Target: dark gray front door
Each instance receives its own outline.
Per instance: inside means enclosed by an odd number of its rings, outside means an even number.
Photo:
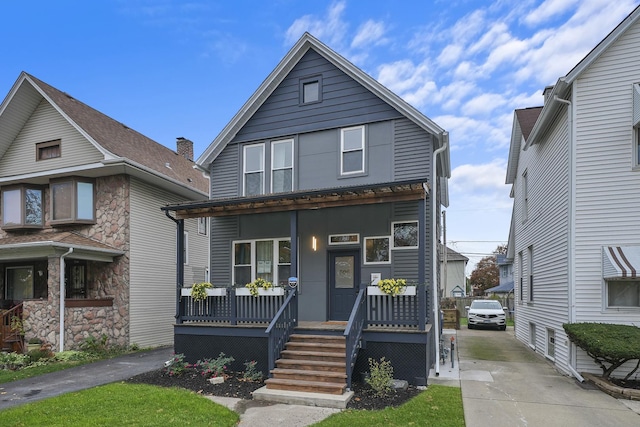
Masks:
[[[329,252],[330,268],[329,311],[329,320],[348,320],[350,314],[354,304],[359,289],[360,277],[360,252],[356,250],[352,251],[335,251]]]

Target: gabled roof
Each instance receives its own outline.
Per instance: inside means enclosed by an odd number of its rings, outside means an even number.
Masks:
[[[570,93],[573,82],[588,68],[614,43],[634,24],[640,19],[640,6],[638,6],[595,47],[566,75],[558,79],[557,83],[552,88],[550,93],[545,98],[549,100],[546,102],[539,119],[536,123],[525,146],[525,149],[538,142],[538,138],[542,135],[549,124],[555,117],[559,109],[562,104],[553,100],[557,97],[563,99]]]
[[[515,180],[517,172],[517,168],[521,149],[522,139],[527,140],[543,108],[544,107],[529,107],[531,108],[520,109],[516,109],[514,113],[514,120],[512,130],[506,180],[506,184],[512,184]]]
[[[447,261],[464,261],[465,263],[469,261],[469,260],[470,259],[463,255],[448,247],[447,248]],[[441,261],[443,261],[442,256],[442,244],[438,244],[438,251],[441,257]]]
[[[515,282],[511,281],[495,287],[490,288],[485,290],[485,293],[508,293],[514,290],[514,283]]]
[[[313,49],[335,66],[425,130],[433,134],[441,147],[448,138],[448,134],[434,122],[353,64],[308,33],[305,33],[296,43],[220,133],[195,162],[206,169],[214,160],[280,84],[309,49]],[[440,156],[441,176],[450,177],[450,167],[449,150],[445,150],[444,156]]]
[[[124,162],[131,167],[139,169],[183,187],[204,195],[208,195],[208,181],[199,170],[194,169],[194,163],[166,147],[79,101],[69,95],[26,73],[23,71],[0,107],[0,157],[4,154],[42,99],[50,103],[66,120],[92,143],[104,156],[103,164],[107,165]]]

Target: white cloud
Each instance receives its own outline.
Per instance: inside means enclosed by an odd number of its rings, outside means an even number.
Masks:
[[[525,16],[524,22],[532,26],[539,25],[545,22],[549,18],[567,11],[575,4],[581,0],[546,0],[535,9]]]
[[[386,29],[383,22],[369,20],[360,26],[351,44],[351,48],[361,48],[384,44],[386,41],[383,36],[384,36]]]
[[[493,110],[506,104],[507,102],[502,94],[491,93],[483,93],[466,102],[462,107],[462,113],[466,115],[489,115]]]
[[[447,67],[453,65],[461,56],[463,52],[463,47],[458,44],[452,44],[447,46],[441,51],[436,60],[439,66],[443,67]]]
[[[504,193],[505,187],[506,163],[504,159],[495,159],[488,163],[478,164],[463,164],[453,169],[449,183],[449,188],[453,191],[465,194],[476,193],[480,191],[493,190],[498,190]]]
[[[345,1],[337,1],[332,3],[324,17],[319,17],[312,15],[305,15],[295,20],[285,33],[285,43],[289,45],[295,43],[302,35],[305,31],[308,32],[317,38],[327,43],[335,49],[342,45],[349,24],[341,18],[346,6]]]

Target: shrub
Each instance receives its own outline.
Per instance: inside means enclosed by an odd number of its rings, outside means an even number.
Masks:
[[[235,360],[233,357],[226,357],[224,353],[221,352],[217,358],[213,359],[208,359],[198,360],[194,366],[197,369],[201,372],[202,376],[207,378],[218,377],[224,374],[227,369],[227,365]]]
[[[382,357],[379,362],[371,358],[368,358],[370,370],[369,375],[366,379],[367,384],[374,390],[376,396],[383,396],[387,394],[391,391],[391,385],[393,378],[393,369],[391,362]]]
[[[244,363],[245,367],[245,371],[243,375],[243,379],[250,381],[260,381],[263,376],[262,372],[257,370],[257,363],[254,359],[253,361],[249,361]]]
[[[58,361],[83,361],[88,360],[92,358],[92,356],[86,353],[81,351],[71,350],[55,353],[54,359]]]
[[[105,334],[101,334],[103,335],[99,338],[92,336],[87,337],[80,345],[80,349],[85,352],[91,354],[98,356],[103,356],[108,354],[107,341],[108,343],[108,336]]]
[[[30,360],[28,355],[11,352],[0,352],[0,369],[7,370],[16,370],[28,365]]]
[[[182,374],[186,369],[189,365],[184,361],[185,355],[181,353],[177,354],[174,353],[173,357],[169,361],[165,362],[165,367],[162,369],[170,376],[178,376]]]
[[[602,369],[604,379],[608,379],[614,371],[628,361],[638,359],[636,366],[625,378],[625,380],[635,373],[640,364],[640,328],[634,326],[614,324],[592,323],[563,324],[564,330],[571,341],[586,352]]]

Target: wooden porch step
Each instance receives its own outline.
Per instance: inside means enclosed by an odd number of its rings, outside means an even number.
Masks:
[[[296,380],[318,382],[341,383],[346,382],[346,374],[344,371],[340,372],[322,371],[316,371],[308,369],[300,369],[276,368],[271,371],[273,378],[280,379]]]
[[[267,389],[273,389],[295,391],[318,393],[322,393],[338,395],[342,395],[346,388],[346,383],[333,383],[312,381],[292,380],[284,379],[270,378],[265,381]]]
[[[345,352],[333,352],[311,351],[287,350],[289,349],[281,351],[281,357],[285,359],[313,360],[320,361],[325,361],[345,363],[346,357]]]
[[[300,342],[333,343],[342,343],[346,342],[345,337],[341,335],[338,336],[334,335],[324,335],[302,334],[292,334],[289,339],[290,342]]]
[[[289,341],[285,346],[287,350],[298,351],[311,351],[333,353],[344,353],[346,350],[346,344],[344,343],[307,342]]]
[[[307,370],[329,372],[346,373],[346,364],[343,362],[319,361],[309,360],[287,359],[278,359],[275,365],[279,368],[284,368],[298,370]]]

